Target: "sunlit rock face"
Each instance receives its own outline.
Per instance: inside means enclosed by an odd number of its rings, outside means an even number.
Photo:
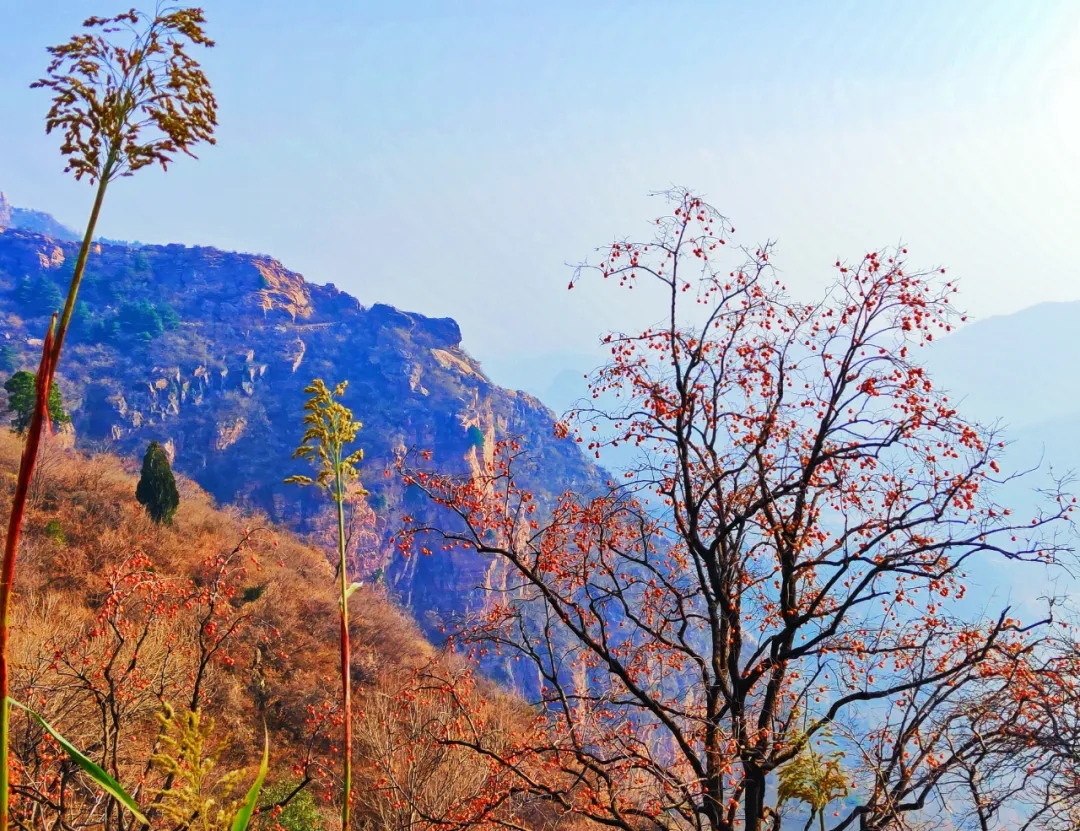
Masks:
[[[106,447],[135,458],[153,438],[169,449],[175,467],[197,481],[219,501],[260,510],[300,531],[316,531],[325,517],[326,501],[314,490],[284,484],[285,476],[307,470],[290,456],[301,438],[304,389],[314,378],[349,381],[345,402],[363,424],[358,443],[364,448],[363,481],[378,520],[382,548],[378,556],[389,587],[433,635],[450,617],[479,603],[477,588],[501,586],[507,578],[492,561],[461,553],[404,559],[389,543],[401,513],[431,510],[424,500],[384,474],[398,449],[427,449],[441,468],[465,474],[482,464],[498,437],[518,435],[536,463],[525,474],[525,483],[543,499],[568,489],[580,492],[601,484],[600,474],[573,442],[554,438],[551,412],[534,397],[495,386],[461,345],[462,334],[455,320],[430,318],[378,304],[368,306],[332,286],[313,285],[271,258],[180,245],[136,246],[96,245],[87,269],[72,330],[59,370],[59,380],[81,447]],[[36,369],[36,347],[51,312],[66,289],[78,244],[9,227],[0,237],[0,344],[6,344],[9,369]]]

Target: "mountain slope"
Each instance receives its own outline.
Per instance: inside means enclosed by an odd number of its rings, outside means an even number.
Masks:
[[[44,212],[14,207],[8,201],[4,193],[0,191],[0,230],[11,228],[37,233],[56,239],[74,241],[80,239],[76,232],[59,222],[49,214]]]
[[[158,695],[179,709],[188,706],[199,656],[199,620],[211,620],[234,634],[218,642],[202,677],[199,707],[217,722],[216,740],[230,739],[219,768],[254,767],[265,718],[273,746],[270,784],[279,789],[297,781],[295,769],[311,751],[316,759],[313,790],[321,797],[334,795],[333,781],[317,771],[333,761],[333,732],[313,724],[310,713],[335,706],[337,662],[337,611],[331,570],[321,553],[233,508],[219,511],[195,484],[180,477],[182,504],[172,527],[155,526],[134,499],[137,464],[101,454],[88,458],[48,442],[41,452],[20,549],[13,623],[14,674],[11,693],[20,701],[34,703],[63,734],[97,757],[106,725],[124,745],[116,772],[129,788],[140,779],[157,731]],[[353,671],[356,684],[371,687],[410,667],[423,665],[436,654],[410,619],[378,592],[364,588],[353,597]],[[35,734],[16,712],[14,750],[27,778],[44,782],[65,764],[57,756],[37,755]],[[0,510],[6,517],[23,444],[9,430],[0,430]],[[95,792],[70,784],[67,821],[79,820],[80,797]],[[221,587],[222,611],[206,618],[208,602],[198,587]],[[358,777],[368,793],[379,775],[358,752]],[[108,721],[102,701],[115,690],[123,691]],[[16,801],[17,814],[26,809],[24,787]],[[119,605],[109,605],[108,597],[123,598]]]
[[[376,557],[391,588],[433,634],[447,616],[474,606],[479,597],[473,590],[503,580],[488,560],[461,554],[403,560],[387,544],[401,510],[423,510],[423,505],[384,472],[397,452],[411,448],[431,450],[442,468],[463,473],[478,465],[499,437],[519,435],[534,464],[527,483],[542,498],[571,488],[579,491],[600,485],[601,475],[572,442],[553,438],[551,413],[533,396],[496,387],[461,346],[461,332],[453,320],[427,318],[378,304],[368,307],[331,285],[313,285],[271,258],[198,247],[95,245],[58,377],[81,446],[106,446],[122,454],[140,455],[151,438],[161,441],[177,467],[222,502],[264,509],[272,519],[304,532],[319,529],[328,506],[313,490],[283,484],[284,477],[307,469],[290,455],[300,440],[304,387],[318,376],[330,383],[349,380],[345,402],[365,424],[358,439],[366,454],[362,475],[381,541]],[[68,280],[76,251],[76,244],[11,228],[0,234],[0,356],[8,370],[35,368],[41,333]]]
[[[1080,302],[1039,304],[1009,315],[996,316],[970,324],[935,344],[929,355],[930,365],[941,382],[962,396],[966,408],[985,420],[1001,418],[1014,428],[1027,427],[1080,413],[1080,374],[1076,368],[1075,356],[1080,352]]]
[[[1080,351],[1080,302],[1040,304],[1010,315],[999,316],[973,323],[935,344],[926,359],[936,383],[948,389],[964,412],[989,424],[999,421],[1005,438],[1015,442],[1009,457],[1018,466],[1031,466],[1040,462],[1060,473],[1080,467],[1080,379],[1075,357]]]

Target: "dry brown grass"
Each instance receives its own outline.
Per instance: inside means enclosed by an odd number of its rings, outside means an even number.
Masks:
[[[191,588],[206,558],[230,552],[250,529],[253,533],[244,555],[254,557],[240,581],[230,614],[250,616],[227,649],[233,663],[210,662],[200,704],[232,738],[225,762],[231,765],[251,765],[259,746],[262,717],[271,726],[272,780],[296,780],[294,766],[313,754],[312,770],[330,790],[334,763],[327,751],[336,731],[331,719],[320,723],[311,713],[332,713],[338,690],[336,674],[337,619],[332,571],[324,554],[271,527],[265,518],[215,507],[209,497],[188,479],[178,478],[182,503],[171,527],[155,526],[135,500],[135,466],[108,455],[88,456],[51,445],[27,518],[18,567],[13,643],[17,664],[13,694],[31,698],[69,739],[83,742],[91,756],[102,749],[98,725],[104,681],[79,678],[78,664],[106,660],[111,649],[117,652],[116,667],[130,661],[132,643],[118,647],[96,622],[107,596],[107,576],[136,551],[144,553],[161,579]],[[167,623],[145,623],[146,638],[137,657],[145,675],[155,679],[144,691],[123,690],[120,722],[124,734],[116,764],[119,774],[134,779],[153,742],[156,697],[190,695],[194,644],[199,634],[195,611],[181,608]],[[359,590],[351,599],[354,681],[360,689],[429,662],[436,653],[407,615],[374,590]],[[63,764],[41,753],[40,738],[17,718],[15,747],[28,765],[22,783],[61,772]],[[8,511],[22,442],[7,430],[0,431],[0,511]],[[125,612],[140,625],[150,614],[133,603]]]
[[[198,705],[227,741],[220,769],[253,768],[260,750],[262,719],[270,728],[271,772],[267,783],[294,783],[307,774],[325,815],[324,829],[338,827],[333,804],[340,792],[337,745],[340,737],[337,610],[333,571],[324,553],[273,527],[264,517],[217,506],[193,481],[177,476],[182,502],[171,527],[156,526],[134,498],[139,464],[106,454],[87,455],[54,444],[48,448],[20,547],[13,621],[14,695],[38,708],[63,734],[111,771],[147,805],[156,783],[146,761],[154,752],[161,700],[183,707],[189,703],[197,667],[200,606],[182,607],[161,618],[136,592],[124,605],[128,629],[122,642],[103,620],[110,575],[139,552],[153,565],[140,573],[187,594],[207,584],[206,560],[231,552],[247,534],[247,574],[241,574],[224,619],[246,618],[237,634],[204,673]],[[457,831],[496,827],[490,819],[512,812],[525,827],[550,830],[578,828],[540,803],[505,802],[507,807],[476,823],[465,820],[480,794],[486,798],[511,783],[471,751],[435,746],[433,739],[482,721],[486,741],[509,742],[529,731],[530,713],[522,704],[482,679],[453,692],[453,699],[423,691],[432,678],[454,677],[468,670],[463,659],[447,655],[424,640],[412,618],[375,588],[359,589],[350,600],[353,680],[357,735],[354,828],[402,831]],[[62,827],[55,815],[57,788],[66,788],[65,826],[98,829],[127,828],[37,729],[19,714],[14,717],[13,749],[18,761],[15,810],[27,827]],[[22,442],[8,430],[0,430],[0,512],[9,510]],[[431,821],[442,809],[453,815],[449,823]],[[276,828],[266,816],[258,827]]]

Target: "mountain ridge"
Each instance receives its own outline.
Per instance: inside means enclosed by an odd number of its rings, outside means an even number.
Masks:
[[[80,234],[45,211],[16,207],[11,204],[4,192],[0,190],[0,232],[7,228],[12,228],[35,233],[54,239],[77,242],[83,239]],[[134,246],[140,246],[141,243],[97,237],[96,242]]]
[[[364,424],[357,442],[366,451],[362,475],[372,513],[367,562],[434,638],[449,617],[477,607],[485,590],[506,581],[498,566],[472,553],[407,559],[395,554],[391,539],[401,512],[425,510],[420,498],[385,473],[398,453],[412,448],[431,450],[438,465],[464,475],[490,459],[496,440],[517,435],[532,461],[524,479],[543,501],[569,488],[580,492],[599,487],[606,475],[585,458],[574,441],[554,437],[554,414],[531,394],[498,388],[462,346],[461,328],[451,318],[433,318],[373,302],[369,307],[332,284],[314,284],[273,258],[181,244],[133,246],[97,243],[92,250],[58,377],[81,447],[108,449],[129,457],[140,455],[149,440],[161,441],[177,467],[221,502],[265,511],[269,518],[302,532],[317,534],[327,524],[329,504],[314,491],[284,484],[285,476],[308,471],[290,457],[302,434],[303,388],[318,376],[330,383],[350,380],[345,400]],[[78,244],[9,226],[0,236],[0,354],[5,370],[35,369],[41,334],[68,281]]]

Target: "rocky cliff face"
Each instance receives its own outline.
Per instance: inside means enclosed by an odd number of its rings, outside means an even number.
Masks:
[[[287,475],[308,470],[290,457],[301,435],[303,388],[314,378],[349,381],[346,403],[365,424],[358,439],[365,452],[364,480],[385,541],[402,509],[423,510],[416,497],[382,474],[399,448],[427,448],[443,468],[467,472],[501,435],[520,435],[536,462],[529,486],[541,495],[598,485],[599,473],[571,442],[554,439],[551,413],[534,397],[493,386],[478,363],[461,348],[461,334],[454,320],[429,318],[377,304],[368,307],[331,285],[315,286],[273,259],[198,247],[97,245],[92,255],[58,379],[82,446],[101,444],[128,455],[141,455],[149,439],[159,440],[173,457],[175,467],[197,481],[218,500],[257,508],[301,531],[310,530],[325,504],[313,490],[282,484]],[[0,346],[8,370],[36,367],[39,339],[60,291],[64,291],[76,253],[76,244],[10,228],[0,234]],[[501,582],[490,561],[458,555],[402,559],[384,547],[381,554],[388,584],[431,633],[446,615],[476,603],[475,587]]]

